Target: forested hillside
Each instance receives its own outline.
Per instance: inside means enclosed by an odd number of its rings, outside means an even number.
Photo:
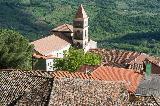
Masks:
[[[91,38],[98,41],[98,46],[101,47],[116,49],[121,49],[138,51],[158,55],[160,54],[160,0],[0,0],[0,27],[3,28],[15,29],[27,37],[31,41],[42,37],[42,35],[47,35],[48,31],[60,24],[67,23],[71,24],[78,6],[82,3],[89,17],[90,17],[89,24]]]

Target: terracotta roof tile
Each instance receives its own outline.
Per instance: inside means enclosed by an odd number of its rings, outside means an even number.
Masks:
[[[34,45],[35,52],[36,51],[43,55],[46,55],[51,52],[57,50],[59,50],[67,46],[67,45],[71,45],[71,41],[69,39],[62,35],[62,33],[54,33],[53,35],[45,37],[45,38],[40,39],[30,43]]]
[[[92,52],[102,55],[103,59],[103,65],[115,66],[118,67],[122,68],[126,68],[125,63],[128,63],[133,60],[139,55],[141,54],[137,52],[124,51],[118,50],[111,50],[103,49],[97,48],[99,49],[93,49],[89,51]]]
[[[34,58],[41,59],[39,58],[44,59],[58,58],[56,57],[58,56],[50,55],[45,56],[43,55],[34,53],[33,56]]]
[[[141,54],[137,56],[134,60],[130,61],[129,64],[131,64],[138,63],[136,64],[140,63],[138,64],[144,64],[142,63],[146,60],[144,59],[147,59],[152,62],[156,64],[160,63],[160,61],[159,57],[150,56],[150,55],[143,53],[141,53]]]
[[[62,32],[73,32],[73,26],[68,24],[65,24],[61,25],[57,27],[52,30],[54,33],[55,31]]]
[[[121,68],[112,67],[106,66],[108,67],[102,66],[99,67],[93,71],[90,75],[82,72],[78,72],[70,73],[67,71],[57,71],[52,73],[53,77],[58,78],[73,78],[90,79],[98,80],[115,81],[125,81],[126,83],[126,84],[128,91],[132,92],[136,92],[135,91],[142,77],[142,75],[138,73],[135,73],[134,70],[127,69]],[[61,73],[61,75],[58,74]]]
[[[76,72],[72,73],[74,72],[71,73],[67,71],[55,71],[57,72],[53,72],[53,76],[57,78],[66,78],[64,77],[69,78],[75,78],[88,79],[93,79],[93,77],[88,75],[89,74],[86,74],[82,72]],[[58,74],[61,73],[61,75]]]
[[[51,90],[52,84],[51,84],[53,80],[52,76],[47,72],[43,72],[39,71],[40,72],[34,71],[25,71],[11,70],[7,70],[3,69],[5,70],[0,70],[0,105],[3,106],[11,106],[15,105],[17,106],[22,105],[21,102],[22,104],[27,106],[31,103],[36,104],[34,103],[39,103],[36,105],[47,105],[47,99],[49,95]],[[25,103],[22,101],[26,100],[26,102]],[[44,101],[42,102],[41,100],[43,99]],[[39,93],[37,96],[37,92]],[[29,98],[34,97],[31,99]]]
[[[160,65],[153,62],[147,59],[146,59],[144,63],[145,68],[143,69],[146,70],[146,63],[150,63],[151,65],[151,74],[160,74]]]
[[[99,67],[98,65],[94,66],[95,65],[84,65],[80,67],[76,72],[84,72],[88,71],[92,72],[93,71]]]
[[[113,50],[112,50],[97,48],[98,49],[93,49],[89,51],[92,52],[99,54],[103,57],[103,60],[102,65],[107,66],[112,66],[122,68],[132,69],[136,71],[137,72],[142,72],[144,68],[143,63],[146,58],[154,63],[158,65],[160,65],[160,59],[157,57],[151,56],[144,53],[135,52],[129,51]]]
[[[75,18],[87,18],[88,17],[84,9],[82,3],[79,7],[77,12]]]
[[[49,106],[60,106],[58,105],[65,106],[91,106],[89,105],[98,106],[127,106],[128,101],[129,97],[128,95],[129,95],[126,89],[123,81],[116,82],[114,81],[101,81],[86,79],[87,80],[76,78],[78,79],[66,78],[63,78],[59,79],[54,79],[54,85],[52,89],[52,93],[51,93]]]

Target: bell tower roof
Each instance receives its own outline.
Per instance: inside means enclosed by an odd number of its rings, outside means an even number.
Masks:
[[[77,12],[75,18],[88,18],[88,17],[84,9],[82,3],[79,7]]]

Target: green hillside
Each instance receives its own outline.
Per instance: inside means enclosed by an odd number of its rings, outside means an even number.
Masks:
[[[152,54],[159,55],[160,51],[160,0],[0,0],[0,27],[5,28],[14,29],[20,32],[27,37],[31,41],[40,38],[45,35],[53,28],[60,24],[67,23],[71,24],[78,6],[82,3],[89,17],[90,17],[89,24],[91,38],[98,41],[98,46],[100,47],[116,49],[132,50],[137,51],[144,52]]]

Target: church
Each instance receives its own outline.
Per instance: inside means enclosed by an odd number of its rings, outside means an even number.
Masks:
[[[86,53],[89,49],[93,49],[97,48],[97,42],[94,41],[90,39],[90,37],[88,34],[89,26],[88,24],[89,18],[86,13],[84,9],[82,4],[81,4],[78,9],[74,19],[73,20],[73,25],[65,24],[59,26],[51,30],[51,34],[49,36],[39,39],[30,43],[34,45],[34,52],[33,56],[34,58],[43,60],[46,72],[47,71],[52,71],[54,70],[53,66],[54,64],[54,60],[58,58],[63,58],[64,54],[64,51],[67,51],[72,46],[78,49],[83,49]],[[41,65],[43,64],[38,64]]]

